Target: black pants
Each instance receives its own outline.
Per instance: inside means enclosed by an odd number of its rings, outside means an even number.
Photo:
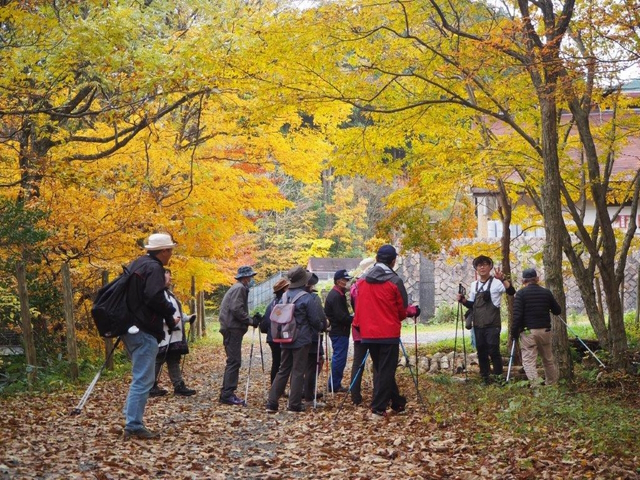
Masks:
[[[272,384],[275,378],[280,367],[281,359],[281,349],[280,344],[273,342],[268,342],[269,346],[271,350],[272,357],[272,361],[270,375],[270,383]]]
[[[374,389],[371,410],[378,412],[385,412],[391,402],[392,409],[402,406],[406,403],[406,399],[400,396],[395,377],[399,355],[399,344],[385,344],[371,343],[366,345],[368,346],[372,360],[374,371]]]
[[[476,328],[474,330],[476,341],[476,345],[478,356],[478,361],[481,375],[485,380],[489,380],[490,368],[489,357],[493,366],[493,374],[498,375],[502,375],[503,371],[503,367],[502,358],[500,352],[500,327]]]

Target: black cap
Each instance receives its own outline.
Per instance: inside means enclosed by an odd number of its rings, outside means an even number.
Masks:
[[[336,271],[334,275],[334,282],[341,279],[345,279],[349,280],[353,278],[351,277],[346,269],[342,269],[337,271]]]
[[[533,268],[528,268],[523,271],[522,277],[524,280],[528,279],[532,279],[537,277],[538,276],[536,270]]]
[[[397,255],[396,249],[390,244],[387,244],[380,247],[377,252],[376,260],[383,263],[389,263],[396,259]]]

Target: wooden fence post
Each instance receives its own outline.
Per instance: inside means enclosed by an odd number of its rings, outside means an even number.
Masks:
[[[69,372],[72,381],[77,380],[79,375],[78,361],[73,306],[73,293],[70,275],[69,263],[64,262],[61,269],[63,284],[64,312],[66,327],[66,336],[67,352],[69,364]]]
[[[22,330],[28,368],[27,379],[30,385],[36,377],[36,353],[31,324],[25,269],[24,265],[21,261],[17,266],[18,293],[20,301],[21,311]]]
[[[192,313],[197,315],[196,319],[196,323],[191,325],[190,332],[190,341],[194,341],[197,337],[196,334],[198,329],[198,325],[200,321],[199,317],[198,319],[199,312],[197,309],[196,291],[195,282],[195,276],[191,276],[190,302],[189,300],[191,314]]]
[[[113,348],[113,340],[110,338],[104,338],[105,356],[107,360],[106,368],[109,370],[114,370],[114,362],[113,355],[109,356],[109,354]],[[109,283],[109,273],[107,270],[103,270],[102,275],[102,287]]]
[[[199,314],[200,321],[200,325],[199,330],[201,338],[202,337],[206,337],[206,332],[205,311],[206,311],[205,306],[205,295],[204,291],[201,291],[199,296],[200,300],[200,316]]]

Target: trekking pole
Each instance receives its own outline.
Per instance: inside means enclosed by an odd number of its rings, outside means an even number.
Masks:
[[[463,350],[463,368],[465,375],[465,380],[467,380],[468,376],[466,364],[467,358],[466,350],[465,335],[465,329],[466,328],[461,325],[462,338]],[[462,308],[460,305],[460,312]]]
[[[510,354],[510,358],[508,366],[508,370],[506,380],[507,384],[509,382],[512,365],[514,357],[515,348],[516,342],[516,338],[512,339],[512,345]]]
[[[186,329],[184,329],[183,334],[185,336],[185,340],[188,348],[190,341],[189,343],[189,338],[191,335],[192,325],[190,322],[189,327],[189,335],[186,334]],[[182,376],[186,359],[186,355],[182,355],[181,370],[181,376]]]
[[[598,362],[603,368],[607,368],[606,367],[603,363],[596,355],[569,326],[564,320],[561,316],[559,316],[553,315],[558,319],[559,319],[576,338],[586,349]]]
[[[258,332],[259,342],[260,353],[261,359],[261,364],[263,376],[265,374],[264,359],[263,352],[263,348],[262,344],[261,337],[262,332],[260,331]]]
[[[325,336],[325,340],[327,353],[328,373],[329,379],[328,386],[328,390],[331,394],[333,398],[334,391],[334,388],[332,372],[332,358],[330,348],[329,346],[328,333]]]
[[[460,317],[461,309],[459,301],[458,303],[456,317],[455,327],[454,346],[453,364],[452,367],[452,374],[456,373],[456,362],[457,346],[458,326]]]
[[[169,333],[169,340],[168,340],[161,365],[157,375],[156,375],[154,380],[154,384],[157,384],[159,378],[163,367],[166,362],[167,357],[169,350],[169,348],[173,334],[173,330],[172,329]]]
[[[121,337],[118,337],[116,342],[111,350],[108,354],[105,361],[90,384],[86,391],[85,391],[78,404],[70,413],[70,415],[79,415],[87,401],[99,379],[103,371],[106,367],[110,360],[115,350],[121,341]]]
[[[414,317],[414,336],[415,356],[415,363],[416,363],[415,367],[416,371],[416,376],[418,373],[418,347],[417,326],[417,317],[418,316]]]
[[[361,372],[364,372],[365,365],[367,358],[369,355],[369,350],[367,350],[365,355],[356,373],[351,381],[347,392],[346,392],[333,420],[335,422],[337,419],[344,405],[344,404]]]
[[[399,342],[408,367],[412,376],[416,389],[418,399],[421,404],[424,405],[424,403],[421,395],[419,389],[418,381],[417,376],[414,372],[410,363],[410,360],[405,348],[405,347],[400,337],[400,342]]]
[[[249,365],[247,377],[247,382],[245,391],[244,406],[247,406],[248,404],[247,400],[248,396],[250,381],[251,369],[252,365],[252,361],[254,346],[255,333],[256,327],[253,327],[252,337],[250,351]]]
[[[315,409],[317,406],[317,400],[318,382],[320,366],[320,358],[321,338],[322,334],[320,331],[318,334],[318,345],[316,357],[315,381],[314,390],[314,395],[313,408]]]

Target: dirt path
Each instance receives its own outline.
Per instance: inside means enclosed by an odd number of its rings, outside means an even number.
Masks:
[[[618,459],[596,454],[583,441],[569,438],[561,431],[548,433],[551,447],[539,448],[535,441],[524,436],[514,439],[493,416],[496,406],[465,408],[465,397],[475,399],[482,390],[472,382],[465,385],[448,384],[421,378],[421,391],[427,405],[417,405],[414,386],[405,368],[398,371],[400,389],[410,399],[406,415],[393,415],[381,422],[372,421],[366,408],[346,404],[340,415],[336,416],[341,397],[327,398],[327,407],[293,415],[282,411],[274,415],[265,414],[263,403],[266,389],[258,357],[253,369],[248,408],[223,406],[217,402],[224,362],[223,349],[208,346],[195,349],[186,362],[185,375],[188,385],[198,390],[197,395],[187,398],[172,396],[150,399],[145,416],[147,427],[163,432],[160,439],[148,441],[122,439],[122,410],[128,387],[127,378],[99,382],[81,416],[68,416],[84,391],[84,384],[73,392],[20,396],[0,401],[4,413],[0,418],[0,479],[114,479],[129,478],[214,479],[348,478],[352,479],[441,478],[475,479],[572,478],[615,478],[634,478],[624,475],[633,472],[633,459]],[[244,395],[246,371],[241,370],[239,394]],[[363,390],[366,402],[370,394],[370,387],[366,381]],[[266,348],[266,367],[268,375],[268,352]],[[164,373],[161,384],[169,382]],[[321,376],[320,386],[327,381]],[[246,339],[245,354],[249,351]]]

